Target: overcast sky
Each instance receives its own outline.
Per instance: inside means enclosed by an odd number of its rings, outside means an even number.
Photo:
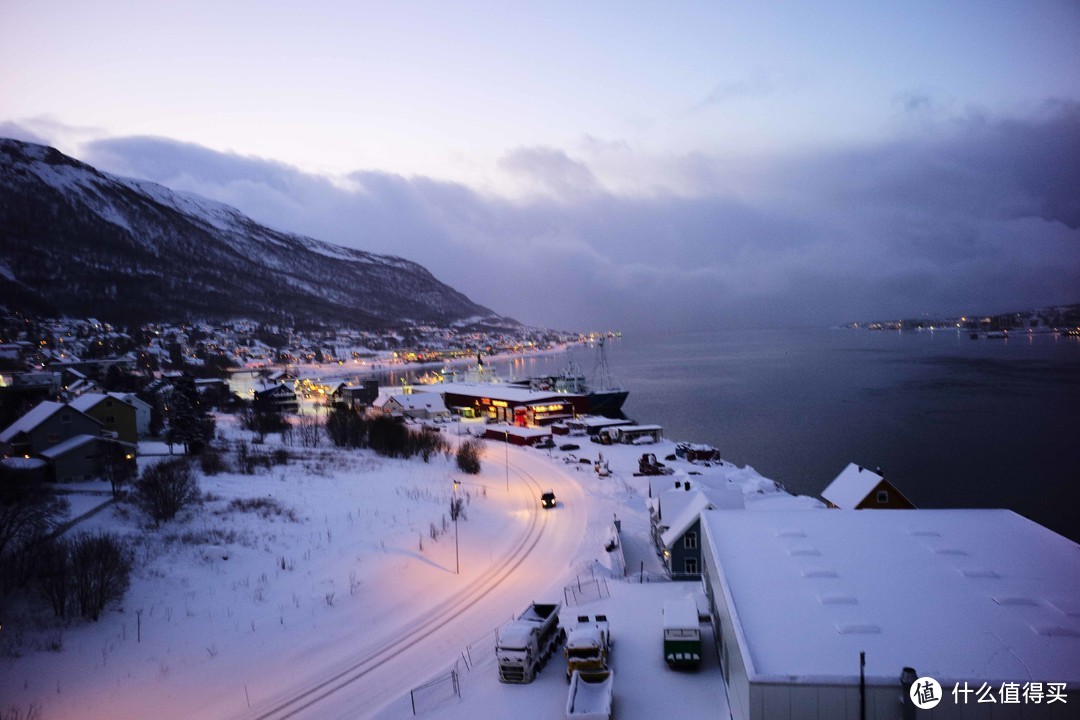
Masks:
[[[47,142],[104,170],[147,179],[228,202],[268,225],[351,246],[415,259],[483,305],[527,322],[576,329],[634,329],[812,324],[936,313],[961,313],[1080,301],[1080,4],[1073,0],[849,2],[362,2],[189,1],[183,3],[47,0],[0,2],[0,135]]]

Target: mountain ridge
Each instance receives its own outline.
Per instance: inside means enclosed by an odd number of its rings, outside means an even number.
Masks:
[[[462,293],[441,282],[420,264],[392,255],[379,255],[265,227],[228,205],[146,181],[111,175],[47,146],[0,138],[0,301],[13,309],[50,314],[93,314],[112,321],[145,322],[161,320],[245,318],[283,324],[327,324],[372,329],[412,323],[447,325],[474,320],[490,324],[519,325],[470,300]]]

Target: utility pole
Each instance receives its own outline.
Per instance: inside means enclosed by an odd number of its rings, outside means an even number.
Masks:
[[[454,521],[455,531],[455,554],[456,574],[460,574],[459,544],[458,537],[458,517],[460,513],[460,506],[458,502],[457,491],[460,481],[454,478],[453,483],[452,516]]]

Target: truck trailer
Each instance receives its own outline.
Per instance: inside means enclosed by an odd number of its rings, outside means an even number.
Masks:
[[[697,606],[694,600],[690,598],[667,600],[663,607],[663,650],[666,663],[673,668],[696,668],[701,663],[702,647]]]
[[[564,650],[567,661],[567,680],[570,680],[575,670],[584,672],[606,670],[608,665],[611,641],[609,626],[606,615],[579,615],[577,619],[577,623],[570,629]]]
[[[565,637],[565,632],[559,627],[558,614],[562,603],[545,604],[533,603],[520,616],[499,630],[496,647],[500,681],[508,683],[528,683],[533,681],[537,673]]]

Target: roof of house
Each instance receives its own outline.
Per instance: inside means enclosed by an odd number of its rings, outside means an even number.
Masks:
[[[859,653],[865,651],[868,682],[895,684],[901,668],[910,667],[941,682],[1021,681],[1047,677],[1072,684],[1080,680],[1080,604],[1075,593],[1080,584],[1080,545],[1011,511],[994,509],[954,509],[946,510],[879,510],[872,513],[707,511],[703,515],[704,545],[716,560],[719,577],[714,591],[733,611],[732,622],[751,680],[858,683]]]
[[[85,413],[99,403],[107,399],[108,395],[101,393],[86,393],[72,400],[68,403],[70,407]]]
[[[882,476],[870,470],[850,462],[833,481],[822,491],[821,496],[834,505],[843,509],[853,509],[872,492],[875,487],[883,480]]]
[[[414,395],[422,393],[444,395],[448,393],[471,397],[480,397],[522,404],[543,400],[548,400],[560,402],[568,402],[575,398],[579,398],[583,396],[554,392],[539,392],[511,384],[487,383],[439,383],[439,384],[416,386]]]
[[[40,403],[10,425],[0,433],[0,442],[10,442],[17,434],[31,431],[45,421],[59,410],[65,407],[62,403],[47,400]]]
[[[429,411],[440,412],[446,411],[446,407],[441,396],[433,393],[414,393],[410,394],[392,395],[387,398],[387,402],[393,401],[402,408],[408,410],[418,410],[425,409]]]
[[[687,532],[686,531],[697,521],[702,511],[708,509],[743,509],[745,505],[741,488],[703,488],[684,493],[690,496],[689,500],[678,509],[678,515],[672,518],[667,530],[662,533],[661,540],[665,547],[669,547]],[[672,490],[671,495],[680,491]]]
[[[101,436],[86,434],[80,434],[48,448],[40,452],[41,456],[51,460],[56,458],[91,442],[101,440]]]

